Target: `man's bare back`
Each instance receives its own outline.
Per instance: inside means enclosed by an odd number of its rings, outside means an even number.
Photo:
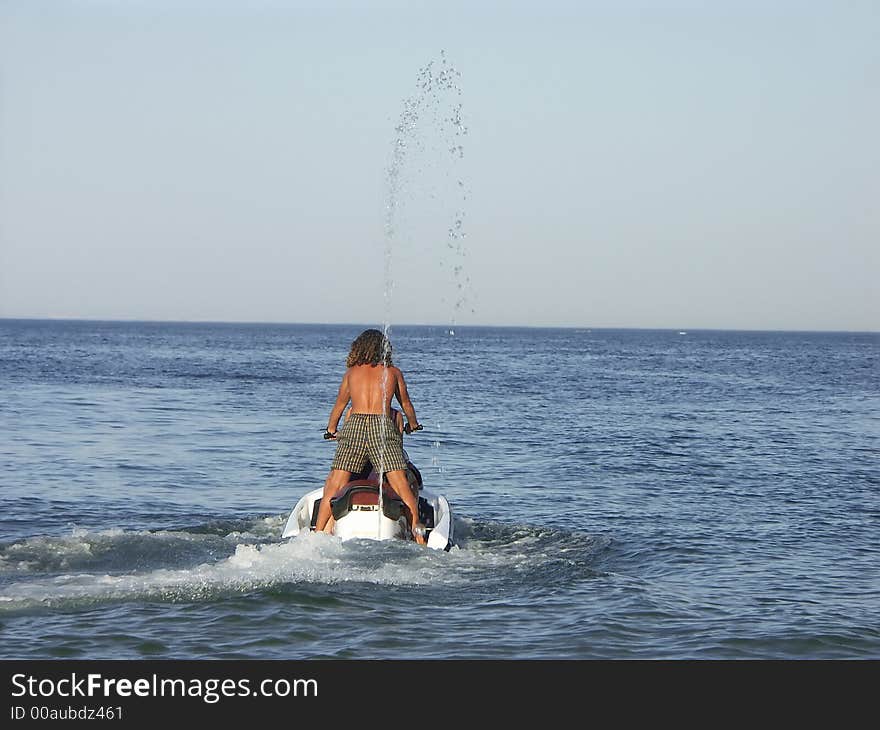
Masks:
[[[335,433],[340,419],[347,404],[351,402],[351,413],[376,414],[391,415],[391,400],[396,397],[410,424],[418,423],[402,372],[394,366],[363,364],[349,367],[342,379],[336,401],[329,418],[327,430],[331,433]]]

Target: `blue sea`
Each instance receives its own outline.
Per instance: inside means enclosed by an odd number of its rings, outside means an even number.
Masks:
[[[367,325],[286,325],[0,320],[0,656],[9,659],[835,659],[880,657],[880,334],[848,333],[502,328],[393,326],[390,335],[424,431],[406,437],[405,446],[431,491],[447,496],[455,515],[455,546],[446,553],[403,542],[342,541],[321,534],[280,540],[287,514],[302,494],[323,484],[335,447],[322,437],[351,342]]]

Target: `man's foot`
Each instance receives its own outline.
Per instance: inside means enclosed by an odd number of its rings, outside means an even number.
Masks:
[[[426,536],[426,529],[423,523],[417,521],[412,528],[412,533],[415,541],[420,545],[427,545]]]

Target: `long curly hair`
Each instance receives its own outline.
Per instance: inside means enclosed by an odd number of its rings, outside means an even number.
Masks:
[[[392,346],[387,337],[380,331],[376,329],[366,329],[352,343],[346,362],[347,367],[366,364],[375,365],[382,363],[388,366],[393,365],[392,358]]]

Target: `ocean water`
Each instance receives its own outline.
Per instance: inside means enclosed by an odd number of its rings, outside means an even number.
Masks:
[[[506,659],[725,659],[880,658],[880,334],[488,328],[392,327],[391,335],[424,431],[405,438],[407,450],[432,491],[446,495],[455,514],[456,547],[445,553],[406,543],[348,542],[320,534],[280,540],[287,514],[300,495],[324,482],[335,446],[321,439],[351,341],[364,326],[201,324],[0,320],[0,655],[4,658],[152,659],[471,658]]]

